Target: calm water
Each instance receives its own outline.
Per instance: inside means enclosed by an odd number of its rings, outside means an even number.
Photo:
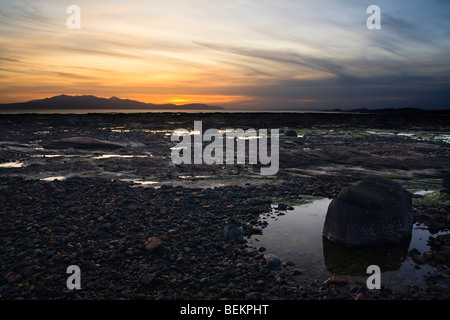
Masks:
[[[372,264],[378,265],[382,270],[381,284],[394,289],[400,289],[412,286],[423,287],[426,276],[434,272],[435,268],[429,265],[421,265],[419,269],[415,269],[416,265],[407,254],[409,250],[415,248],[422,253],[430,250],[427,241],[432,234],[423,226],[416,224],[413,230],[411,240],[400,246],[385,246],[374,249],[359,250],[346,248],[334,244],[322,237],[322,231],[330,199],[320,199],[311,203],[297,206],[291,211],[277,211],[274,205],[271,213],[261,215],[260,219],[269,222],[262,235],[253,236],[248,240],[256,247],[266,247],[266,253],[272,253],[281,258],[283,262],[291,261],[304,271],[301,279],[326,279],[332,275],[343,275],[354,280],[366,281],[368,276],[366,272],[368,266]],[[285,213],[278,217],[277,213]]]

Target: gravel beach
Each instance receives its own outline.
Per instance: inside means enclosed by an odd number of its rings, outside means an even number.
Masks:
[[[264,232],[265,225],[259,216],[270,213],[272,205],[307,195],[333,198],[345,187],[374,172],[381,172],[394,178],[408,189],[439,188],[443,172],[448,169],[449,144],[441,141],[414,140],[409,137],[370,134],[358,135],[349,132],[366,132],[371,124],[362,120],[336,127],[333,120],[327,115],[302,127],[301,118],[289,121],[269,115],[260,117],[268,128],[279,126],[282,121],[285,129],[294,128],[299,136],[283,135],[280,144],[280,171],[274,179],[262,179],[251,166],[170,166],[170,144],[165,131],[188,125],[196,115],[163,115],[159,116],[159,127],[154,118],[140,119],[136,116],[99,116],[14,115],[2,117],[1,131],[1,163],[22,163],[26,165],[0,167],[0,299],[51,300],[55,299],[208,300],[226,299],[237,300],[355,300],[450,299],[450,235],[436,235],[429,239],[431,252],[412,251],[407,253],[420,267],[426,264],[434,266],[436,272],[428,276],[423,288],[412,286],[406,291],[383,286],[380,290],[368,290],[365,282],[344,276],[332,275],[328,278],[312,278],[291,261],[275,261],[260,248],[250,245],[248,239],[256,233]],[[440,201],[425,203],[426,197],[417,195],[413,204],[414,220],[437,232],[449,229],[450,204],[444,191]],[[125,141],[132,142],[117,150],[89,150],[50,145],[52,141],[75,136],[86,136],[116,143]],[[81,290],[68,290],[66,268],[75,264],[81,268]],[[218,120],[219,126],[230,125],[230,119],[245,128],[250,118],[225,115]],[[417,123],[422,123],[421,132],[430,131],[431,123],[417,119],[400,130],[417,129]],[[107,155],[139,155],[147,157],[116,157],[92,158]],[[234,226],[243,231],[231,233]]]

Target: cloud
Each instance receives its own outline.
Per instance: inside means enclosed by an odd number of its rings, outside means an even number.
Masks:
[[[449,86],[450,62],[450,2],[435,0],[423,1],[376,0],[382,11],[382,30],[368,30],[365,25],[370,0],[302,1],[287,0],[273,1],[246,0],[214,1],[198,0],[150,1],[97,1],[79,0],[77,4],[82,8],[82,29],[77,31],[68,30],[65,24],[67,3],[48,0],[3,0],[0,12],[0,69],[1,85],[17,92],[51,92],[69,88],[78,93],[87,90],[110,93],[118,89],[123,97],[146,94],[201,95],[243,97],[242,103],[264,106],[319,107],[350,105],[356,106],[388,103],[394,105],[411,104],[412,96],[417,104],[428,101],[436,105],[448,98],[443,89]]]
[[[329,59],[316,58],[296,52],[292,50],[288,49],[268,50],[242,47],[228,46],[226,45],[194,41],[194,43],[200,46],[211,49],[230,53],[243,56],[266,60],[278,63],[295,65],[299,67],[311,70],[323,72],[339,77],[347,77],[348,75],[341,65]]]

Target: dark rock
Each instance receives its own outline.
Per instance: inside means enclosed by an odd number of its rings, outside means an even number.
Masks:
[[[331,241],[350,247],[354,247],[392,243],[397,244],[402,242],[411,235],[413,226],[412,195],[397,183],[386,178],[377,176],[371,176],[354,186],[344,188],[330,204],[328,210],[322,234]]]
[[[244,237],[244,233],[243,232],[239,227],[233,225],[229,225],[224,228],[224,233],[225,241],[232,241],[237,239],[241,239]]]
[[[93,205],[84,205],[82,208],[83,211],[86,212],[92,212],[96,210],[96,207]]]
[[[15,274],[15,273],[11,271],[12,272],[10,272],[4,276],[4,279],[10,284],[11,284],[17,281],[23,277],[19,274]]]
[[[251,235],[257,234],[261,234],[263,233],[263,229],[261,228],[251,226],[247,228],[246,227],[246,232]]]
[[[408,252],[408,253],[413,256],[416,255],[421,255],[420,251],[418,249],[414,248],[412,249]]]
[[[446,245],[445,246],[441,246],[439,249],[439,254],[445,257],[450,258],[450,246]]]
[[[295,130],[291,129],[289,131],[288,129],[285,133],[286,136],[293,137],[297,137],[297,132]]]
[[[144,285],[148,285],[151,284],[155,277],[155,274],[153,273],[149,273],[145,274],[139,278],[139,282]]]
[[[434,253],[433,256],[433,258],[437,261],[441,263],[446,263],[448,259],[444,256],[438,253]]]
[[[277,208],[278,210],[282,210],[284,211],[288,209],[288,205],[283,203],[279,203]]]
[[[428,252],[424,252],[423,256],[427,259],[430,260],[428,259],[432,259],[433,255],[433,253],[429,251]]]
[[[445,172],[443,179],[442,187],[446,189],[449,188],[450,188],[450,171],[446,173]]]
[[[190,205],[186,205],[184,206],[183,206],[180,212],[180,213],[184,215],[185,214],[189,214],[187,215],[193,214],[197,214],[199,210],[197,206]]]
[[[265,258],[266,266],[270,269],[277,269],[281,264],[281,259],[276,256],[277,255],[271,254],[267,254],[266,256],[265,254]]]
[[[426,258],[422,255],[413,255],[412,258],[412,260],[418,264],[424,264],[426,260]]]

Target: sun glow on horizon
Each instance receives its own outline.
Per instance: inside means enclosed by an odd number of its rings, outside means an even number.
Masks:
[[[22,102],[51,97],[63,93],[69,95],[94,95],[98,97],[117,97],[155,104],[183,104],[200,103],[237,108],[266,108],[407,107],[425,107],[430,104],[441,108],[450,105],[450,93],[447,89],[450,84],[450,18],[450,2],[430,0],[424,5],[418,0],[411,0],[409,6],[398,0],[377,0],[382,12],[382,29],[377,31],[366,29],[367,7],[359,2],[317,0],[313,2],[289,0],[264,2],[255,0],[203,1],[192,0],[154,1],[135,1],[77,0],[81,11],[81,30],[69,30],[66,26],[66,3],[49,0],[3,0],[0,23],[0,103]]]

